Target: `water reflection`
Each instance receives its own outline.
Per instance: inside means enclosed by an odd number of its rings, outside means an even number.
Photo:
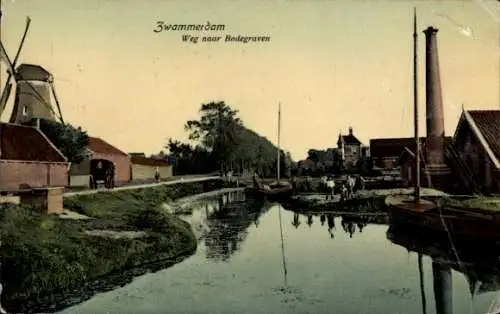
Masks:
[[[301,224],[300,219],[300,215],[298,213],[294,213],[293,217],[292,226],[295,226],[293,227],[298,228],[300,225]]]
[[[307,218],[307,224],[309,227],[310,228],[312,226],[313,222],[313,217],[312,215],[308,215]]]
[[[192,213],[182,217],[190,222],[199,239],[198,251],[192,257],[170,269],[136,279],[129,285],[98,297],[66,311],[65,313],[100,313],[106,307],[106,312],[121,314],[143,313],[146,305],[149,313],[264,313],[290,314],[301,313],[343,313],[348,314],[367,313],[380,314],[395,313],[416,314],[436,311],[425,307],[438,307],[438,313],[449,314],[451,301],[445,291],[451,291],[449,274],[453,276],[455,293],[453,302],[455,314],[467,313],[467,287],[459,280],[461,275],[449,270],[454,269],[449,257],[438,252],[445,251],[435,239],[417,242],[406,234],[396,234],[392,228],[387,235],[388,222],[386,216],[324,213],[304,215],[273,204],[246,199],[244,194],[233,192],[191,203]],[[473,284],[475,294],[495,286],[499,281],[493,278],[499,271],[489,266],[478,269],[477,255],[460,252],[463,267],[472,267],[474,272],[465,272]],[[406,250],[420,252],[419,263],[409,263]],[[483,309],[488,306],[479,298],[475,302]],[[388,239],[397,244],[388,246]],[[431,283],[433,273],[436,284]],[[421,286],[419,292],[419,270]],[[424,279],[424,269],[428,275]]]
[[[293,226],[297,229],[301,224],[301,219],[305,218],[308,228],[311,228],[314,223],[314,217],[319,216],[320,220],[320,224],[323,228],[326,221],[327,223],[328,232],[331,238],[335,237],[334,230],[335,232],[335,216],[341,216],[341,222],[342,230],[352,238],[356,232],[362,233],[364,228],[369,224],[387,224],[387,216],[383,214],[379,215],[372,215],[354,214],[350,215],[346,214],[340,215],[332,213],[315,214],[306,214],[306,215],[294,212],[291,224]]]
[[[334,239],[334,235],[333,230],[335,229],[335,225],[334,216],[333,214],[329,214],[327,215],[328,227],[328,231],[332,239],[333,237]],[[322,215],[323,217],[326,215]]]
[[[206,247],[206,257],[213,260],[226,261],[239,250],[248,233],[248,228],[252,225],[258,228],[259,222],[259,217],[269,210],[271,204],[256,200],[247,200],[244,191],[233,191],[233,192],[221,194],[217,196],[200,200],[191,206],[195,208],[204,208],[204,214],[200,216],[199,211],[194,210],[192,214],[183,216],[183,218],[191,223],[197,234],[199,239],[203,242]]]
[[[447,238],[441,238],[431,237],[422,233],[418,234],[414,233],[410,234],[404,230],[399,230],[391,225],[387,233],[387,238],[393,243],[405,248],[411,252],[416,252],[419,256],[419,265],[422,305],[422,313],[426,313],[427,308],[425,292],[424,293],[423,271],[421,264],[422,254],[430,257],[432,261],[432,271],[435,306],[435,310],[437,314],[453,314],[453,299],[452,270],[459,272],[464,276],[469,286],[471,301],[476,295],[500,290],[500,264],[499,260],[500,250],[481,246],[481,243],[458,244],[452,242]],[[497,308],[493,313],[498,313],[500,308]]]

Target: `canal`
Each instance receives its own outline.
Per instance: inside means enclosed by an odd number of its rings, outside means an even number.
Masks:
[[[93,296],[87,301],[66,309],[59,313],[212,313],[216,314],[231,313],[369,313],[373,314],[404,313],[442,313],[447,314],[473,313],[484,314],[499,299],[498,270],[490,265],[461,264],[455,268],[433,244],[417,243],[401,235],[388,233],[388,224],[382,219],[367,220],[323,215],[305,216],[284,209],[280,205],[245,199],[243,192],[227,192],[222,194],[192,201],[182,217],[191,224],[200,241],[197,253],[172,267],[138,277],[123,287]],[[406,248],[429,252],[420,256]]]

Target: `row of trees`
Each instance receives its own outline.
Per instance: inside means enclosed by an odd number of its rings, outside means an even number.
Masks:
[[[185,129],[189,134],[189,140],[194,144],[184,143],[170,138],[165,148],[168,150],[168,157],[175,165],[174,170],[176,174],[199,173],[207,173],[217,171],[225,172],[230,171],[245,174],[251,173],[255,171],[266,177],[275,176],[277,172],[277,147],[264,137],[245,127],[242,121],[238,116],[238,111],[233,109],[224,101],[202,104],[200,111],[200,118],[196,120],[190,120],[186,122]],[[291,175],[293,163],[290,153],[281,150],[280,159],[281,176],[285,177]]]

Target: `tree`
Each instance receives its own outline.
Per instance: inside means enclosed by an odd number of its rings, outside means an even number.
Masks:
[[[264,137],[244,126],[242,121],[237,115],[238,111],[233,109],[222,101],[202,104],[200,111],[201,117],[197,120],[188,120],[185,125],[185,130],[189,132],[189,139],[193,141],[198,145],[194,146],[170,139],[165,148],[169,151],[169,156],[177,161],[173,169],[177,174],[184,173],[205,173],[217,170],[226,171],[231,170],[241,173],[249,173],[256,171],[263,176],[276,176],[277,147]],[[282,151],[282,162],[294,163],[289,155],[285,159]],[[282,165],[282,173],[288,166]]]
[[[40,130],[61,152],[68,160],[70,162],[75,163],[79,163],[83,161],[85,157],[85,150],[89,142],[88,134],[80,127],[75,127],[69,124],[63,124],[55,121],[44,119],[40,119],[39,124]],[[26,124],[33,126],[36,125],[36,119],[33,119]]]
[[[218,102],[211,102],[207,104],[202,104],[200,111],[201,116],[200,120],[189,120],[185,125],[185,130],[190,132],[189,139],[197,141],[203,148],[211,152],[212,156],[218,161],[221,171],[227,171],[228,166],[232,161],[237,143],[236,128],[242,124],[240,119],[236,116],[238,111],[232,109],[222,101]]]
[[[174,174],[176,175],[192,173],[207,173],[216,169],[210,159],[210,153],[206,150],[199,146],[193,148],[191,145],[170,139],[169,138],[166,148],[169,153],[168,158],[174,163]]]

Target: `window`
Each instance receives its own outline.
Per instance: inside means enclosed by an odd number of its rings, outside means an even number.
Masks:
[[[23,106],[22,114],[23,116],[27,116],[28,114],[28,107],[27,106]]]

